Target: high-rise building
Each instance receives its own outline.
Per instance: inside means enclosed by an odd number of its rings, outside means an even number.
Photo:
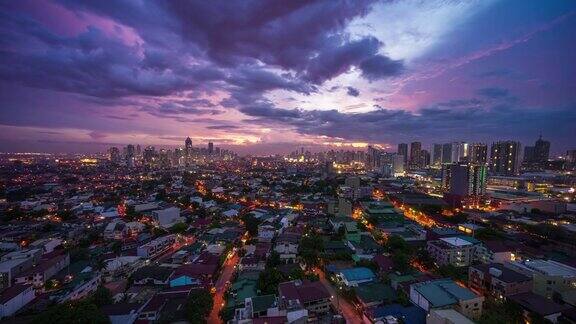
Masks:
[[[465,161],[468,156],[468,147],[469,149],[468,143],[462,142],[453,142],[451,146],[451,162],[454,163],[461,162]]]
[[[410,160],[409,158],[410,163],[409,164],[411,168],[416,169],[420,167],[421,167],[421,158],[422,160],[421,151],[421,142],[412,142],[410,145]]]
[[[190,156],[192,154],[193,144],[192,146],[192,141],[190,137],[187,137],[185,141],[185,152],[186,156]]]
[[[572,150],[568,150],[566,154],[566,157],[567,167],[571,169],[574,168],[576,168],[576,149]]]
[[[109,159],[112,163],[116,164],[120,163],[121,158],[120,154],[120,150],[116,147],[111,147],[109,150]]]
[[[519,173],[521,144],[519,142],[511,141],[500,141],[492,144],[491,148],[490,167],[490,171],[499,175],[515,175]]]
[[[130,144],[126,146],[126,162],[128,167],[134,167],[135,164],[136,154],[134,145]]]
[[[454,163],[452,164],[447,164],[443,166],[442,183],[445,196],[460,201],[465,198],[476,197],[482,196],[486,194],[486,189],[487,169],[486,165],[473,164],[469,163],[462,163],[458,164]]]
[[[428,167],[430,166],[431,158],[429,151],[425,150],[421,150],[420,165],[420,167]]]
[[[392,170],[395,175],[404,173],[404,168],[405,164],[404,160],[404,156],[399,154],[395,154],[393,157],[392,162]]]
[[[481,143],[473,143],[470,147],[469,155],[469,159],[468,159],[471,163],[478,164],[486,164],[487,162],[487,144]]]
[[[442,157],[443,145],[441,144],[433,144],[433,151],[432,164],[436,166],[438,166],[442,164]]]
[[[535,158],[535,146],[525,146],[524,149],[523,161],[527,163],[531,163],[534,162]]]
[[[208,145],[208,154],[211,155],[213,154],[214,150],[214,146],[213,142],[209,142]]]
[[[156,152],[154,147],[152,146],[148,146],[144,149],[143,153],[143,156],[144,164],[149,166],[154,164],[156,161]]]
[[[535,142],[534,151],[534,156],[535,162],[539,163],[543,163],[547,162],[549,158],[550,146],[550,142],[542,139],[541,135],[538,140]]]
[[[447,143],[442,145],[442,162],[443,164],[455,162],[455,161],[452,160],[452,143]]]
[[[408,161],[408,144],[406,143],[401,143],[399,144],[398,145],[398,150],[397,152],[398,154],[403,156],[404,164],[406,165]]]

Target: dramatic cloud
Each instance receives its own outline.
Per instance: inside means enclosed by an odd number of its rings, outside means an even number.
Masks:
[[[457,137],[463,140],[490,140],[500,137],[527,139],[537,130],[564,149],[572,145],[576,88],[573,33],[576,28],[576,3],[544,4],[531,0],[520,3],[491,1],[447,2],[438,0],[422,1],[329,0],[311,1],[254,0],[234,1],[173,0],[131,1],[24,0],[0,3],[0,127],[7,130],[0,138],[0,143],[29,143],[42,139],[44,144],[143,141],[153,144],[175,143],[179,137],[210,138],[219,143],[296,142],[316,136],[334,137],[339,140],[395,143],[419,139],[426,142]],[[274,143],[261,143],[263,148]]]

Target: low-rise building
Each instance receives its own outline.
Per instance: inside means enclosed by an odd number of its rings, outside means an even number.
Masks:
[[[514,294],[530,292],[532,289],[532,278],[506,267],[502,264],[496,263],[486,264],[473,265],[469,268],[468,283],[471,289],[480,293],[500,298],[507,297]]]
[[[476,251],[476,247],[479,242],[471,237],[461,236],[456,237],[445,237],[432,241],[428,241],[426,249],[438,265],[452,265],[457,267],[468,266],[471,264],[474,259]]]
[[[434,309],[440,309],[453,308],[467,317],[471,319],[478,319],[482,312],[482,305],[485,297],[477,295],[470,290],[460,286],[450,279],[440,279],[431,281],[423,282],[410,285],[410,300],[415,304],[428,312]]]
[[[549,298],[553,296],[555,292],[561,293],[570,290],[576,289],[576,268],[567,265],[562,263],[550,260],[525,260],[521,261],[518,261],[506,263],[504,265],[533,279],[533,292],[542,296]]]
[[[138,247],[137,250],[137,255],[141,257],[148,258],[152,258],[157,256],[165,252],[172,247],[172,246],[176,241],[176,235],[172,234],[157,238],[145,244]]]
[[[278,288],[279,296],[279,308],[285,310],[289,310],[297,307],[301,307],[314,314],[323,314],[328,312],[330,308],[331,296],[322,283],[318,281],[314,282],[296,280],[293,281],[281,283]]]
[[[0,294],[0,319],[11,316],[17,312],[25,306],[31,301],[35,298],[35,292],[32,285],[16,284],[5,290]]]
[[[344,269],[340,270],[337,276],[341,281],[345,285],[349,287],[354,287],[367,282],[373,282],[376,278],[376,276],[372,270],[368,268],[364,267],[356,267],[354,268]]]

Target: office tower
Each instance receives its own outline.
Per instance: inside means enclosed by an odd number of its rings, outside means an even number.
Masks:
[[[470,147],[469,157],[469,161],[472,163],[477,164],[486,164],[487,162],[487,144],[481,143],[473,143]]]
[[[420,167],[424,167],[425,168],[430,166],[431,158],[430,153],[426,150],[421,150]]]
[[[549,158],[550,146],[550,142],[548,141],[543,140],[541,134],[539,138],[535,143],[534,150],[534,162],[539,163],[543,163],[547,162]]]
[[[395,154],[394,156],[393,154],[392,165],[392,170],[395,176],[396,175],[404,173],[405,169],[405,165],[404,156],[400,154]]]
[[[111,147],[109,150],[109,159],[112,163],[116,164],[120,163],[121,158],[119,149],[116,147]]]
[[[214,151],[214,146],[213,142],[209,142],[208,145],[208,155],[212,155]]]
[[[443,145],[441,144],[433,144],[433,151],[432,164],[436,166],[438,166],[442,164],[442,157]]]
[[[421,157],[422,159],[421,152],[421,142],[412,142],[410,146],[410,160],[409,158],[410,163],[409,164],[411,168],[416,169],[420,167],[421,165]]]
[[[185,141],[185,155],[188,157],[192,155],[193,146],[192,145],[192,141],[190,137],[187,137]]]
[[[453,163],[465,161],[468,155],[468,143],[462,142],[453,142],[451,145],[451,162]]]
[[[136,158],[135,154],[136,154],[134,145],[130,144],[126,146],[126,162],[128,167],[134,167],[135,163],[135,158]]]
[[[535,158],[535,146],[525,146],[524,149],[523,161],[529,163],[530,163],[534,162]]]
[[[136,157],[140,158],[141,154],[142,154],[141,147],[139,144],[136,147]]]
[[[398,154],[403,156],[403,160],[405,165],[407,164],[408,160],[408,144],[404,143],[400,143],[399,145],[398,143],[398,150],[397,152]]]
[[[568,150],[566,154],[566,157],[567,167],[571,169],[576,167],[576,149],[572,150]]]
[[[490,167],[490,171],[498,175],[515,175],[519,173],[520,157],[520,152],[521,146],[519,142],[511,141],[500,141],[492,144],[491,148]]]
[[[365,169],[369,171],[379,167],[379,150],[370,145],[369,145],[367,149],[366,159],[365,164]]]
[[[447,143],[442,145],[442,163],[444,164],[448,163],[452,163],[452,145],[451,143]]]
[[[143,156],[144,164],[149,166],[153,164],[155,164],[154,163],[156,159],[156,155],[155,148],[152,146],[147,146],[144,150],[143,152]]]
[[[450,197],[459,200],[469,197],[477,197],[485,195],[486,191],[487,167],[483,165],[467,163],[467,164],[462,163],[458,164],[455,163],[451,164],[447,164],[443,166],[442,181],[443,189],[446,197]]]

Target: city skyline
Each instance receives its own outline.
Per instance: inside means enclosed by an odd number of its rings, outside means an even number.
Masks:
[[[433,144],[459,141],[488,143],[510,139],[531,146],[540,134],[551,143],[550,152],[556,156],[574,148],[576,112],[574,42],[570,41],[576,25],[576,3],[568,1],[515,3],[496,1],[446,2],[442,1],[356,2],[274,3],[245,2],[241,4],[148,2],[140,5],[120,2],[101,4],[52,1],[25,1],[0,4],[3,17],[0,30],[4,36],[0,58],[4,66],[0,71],[0,151],[71,152],[104,152],[109,146],[135,144],[176,147],[189,135],[196,144],[210,141],[243,154],[286,153],[287,145],[325,148],[382,146],[394,151],[398,143],[420,142],[428,150]]]

